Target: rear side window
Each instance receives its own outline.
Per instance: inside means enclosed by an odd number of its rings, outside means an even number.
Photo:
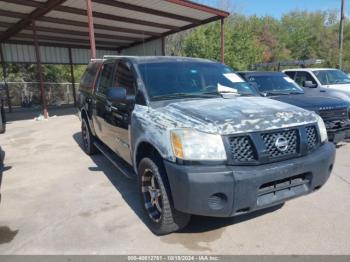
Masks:
[[[287,72],[283,72],[290,77],[290,78],[294,80],[295,78],[296,72],[294,71],[285,71]]]
[[[114,73],[115,69],[115,63],[107,63],[103,65],[102,73],[100,75],[98,82],[98,86],[97,90],[99,93],[106,94],[107,90],[110,88],[114,87],[113,80]]]
[[[81,79],[80,84],[80,88],[83,89],[87,89],[91,90],[93,86],[94,81],[100,64],[96,63],[90,63],[87,67]]]

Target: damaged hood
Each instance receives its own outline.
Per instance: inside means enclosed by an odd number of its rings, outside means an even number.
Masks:
[[[317,122],[317,116],[313,113],[294,106],[270,99],[258,97],[235,97],[229,99],[219,98],[211,99],[195,100],[171,103],[163,107],[152,109],[149,115],[153,121],[167,128],[193,128],[203,132],[225,135],[250,132],[263,131],[298,126]]]

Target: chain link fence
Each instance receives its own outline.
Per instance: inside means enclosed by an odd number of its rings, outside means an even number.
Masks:
[[[42,105],[41,97],[40,84],[39,82],[7,82],[9,89],[12,107],[19,107],[26,108],[37,107]],[[48,106],[74,105],[74,100],[72,83],[48,83],[44,83],[45,93]],[[76,94],[78,94],[79,83],[75,83]],[[6,99],[5,101],[5,106],[8,106]],[[4,86],[4,83],[0,83],[0,85]]]

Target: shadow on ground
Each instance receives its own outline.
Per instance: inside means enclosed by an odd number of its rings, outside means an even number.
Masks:
[[[14,239],[18,232],[18,230],[16,230],[12,231],[9,227],[5,226],[0,226],[0,245],[3,244],[9,243],[10,242]]]
[[[89,167],[89,171],[102,171],[105,175],[119,192],[129,206],[140,219],[146,224],[146,218],[143,212],[139,197],[136,179],[129,179],[119,173],[115,167],[101,154],[90,156],[96,165],[96,167]],[[240,223],[277,210],[283,206],[279,205],[274,207],[258,211],[245,215],[241,215],[236,217],[226,218],[217,218],[197,216],[193,216],[189,225],[181,231],[174,235],[187,235],[187,233],[203,233],[213,231],[231,225]],[[75,133],[73,138],[83,151],[83,144],[81,136],[81,133]]]
[[[43,113],[41,108],[14,108],[12,112],[10,113],[6,112],[6,117],[8,124],[9,124],[14,121],[27,120],[31,120]],[[57,116],[72,115],[77,114],[77,110],[74,106],[68,105],[69,106],[51,107],[48,108],[49,116]]]

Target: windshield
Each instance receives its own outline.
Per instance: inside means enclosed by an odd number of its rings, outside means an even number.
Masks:
[[[304,93],[302,89],[290,78],[286,75],[259,75],[255,76],[247,76],[246,78],[251,85],[255,88],[262,94],[268,95],[272,95],[277,94],[275,95],[286,94],[302,94]]]
[[[343,72],[339,70],[321,70],[317,71],[312,71],[321,83],[323,85],[327,85],[346,84],[350,84],[350,78]]]
[[[151,100],[173,99],[187,97],[215,97],[220,96],[220,93],[232,93],[236,95],[257,95],[256,91],[250,87],[248,83],[243,80],[237,75],[231,69],[224,65],[216,63],[190,62],[186,62],[182,63],[178,62],[161,62],[157,63],[141,64],[138,66],[149,96]]]

